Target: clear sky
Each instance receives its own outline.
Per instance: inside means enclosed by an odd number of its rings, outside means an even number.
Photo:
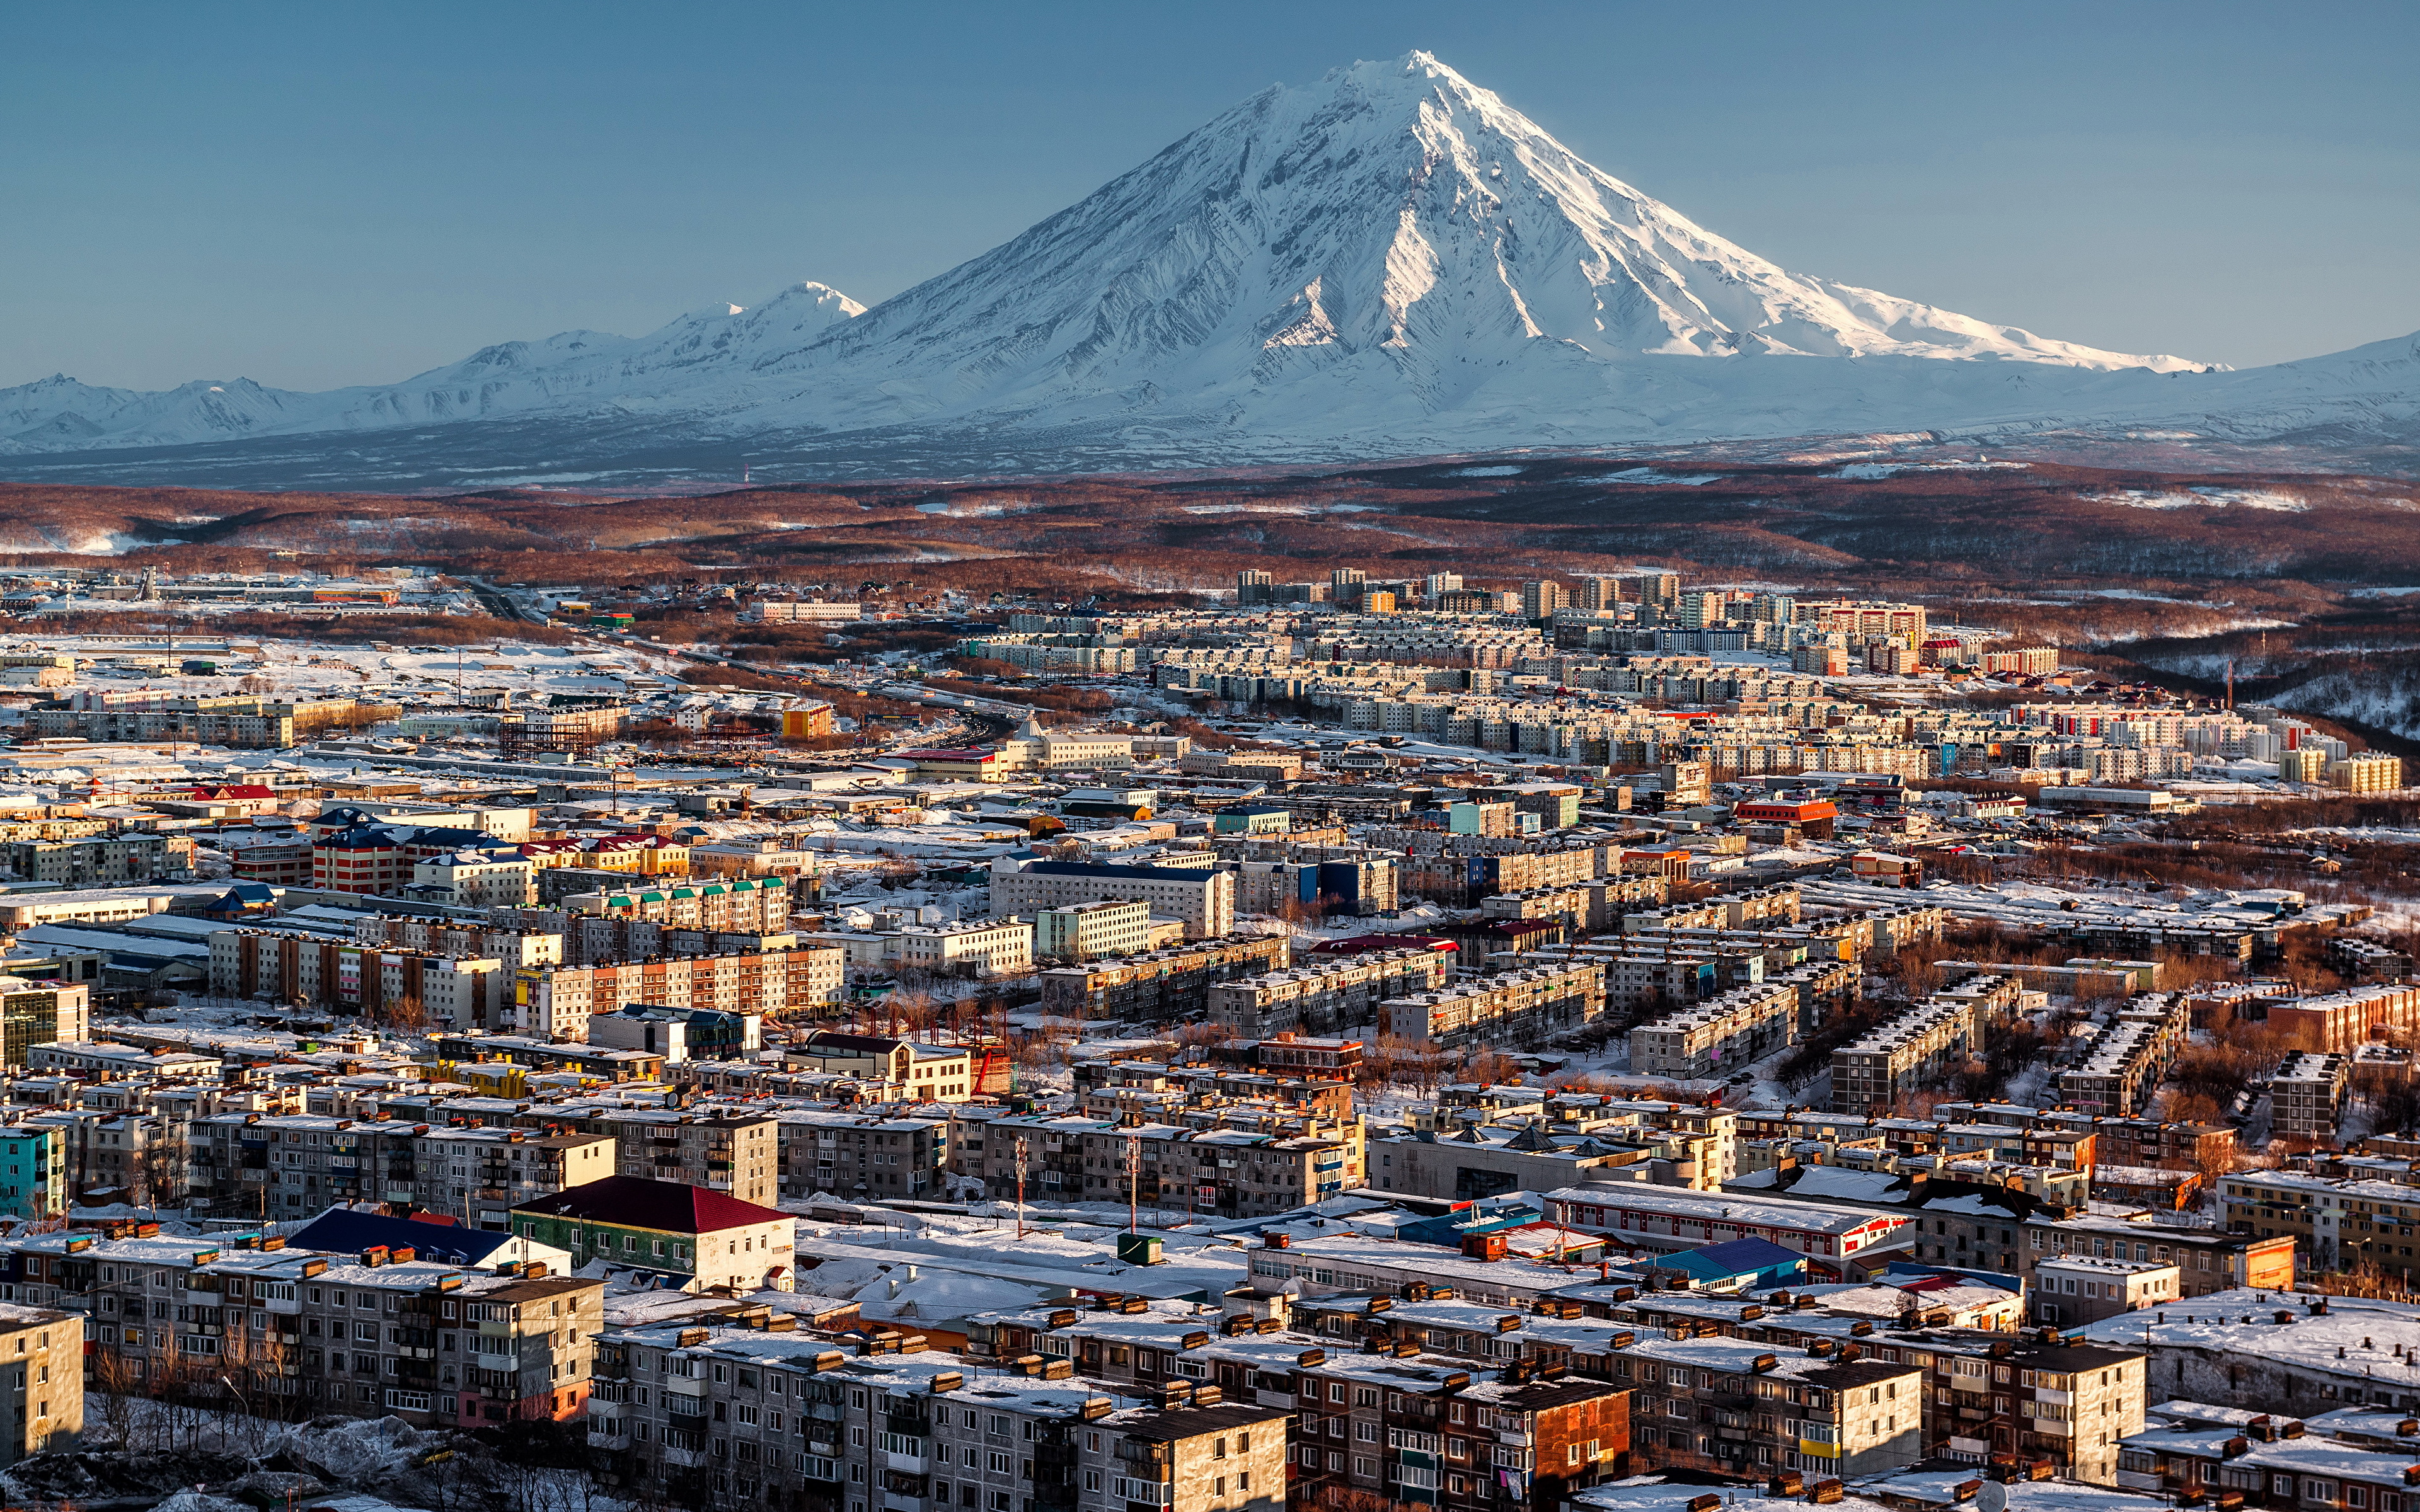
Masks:
[[[1385,3],[674,5],[421,0],[403,6],[30,0],[11,9],[0,48],[0,386],[65,372],[87,381],[145,388],[234,376],[304,390],[401,378],[495,341],[583,328],[635,334],[713,301],[748,301],[809,277],[871,303],[977,254],[1086,193],[1261,86],[1421,46],[1497,92],[1600,167],[1779,264],[2094,346],[2249,365],[2316,354],[2420,330],[2420,14],[2412,4],[1625,4]]]

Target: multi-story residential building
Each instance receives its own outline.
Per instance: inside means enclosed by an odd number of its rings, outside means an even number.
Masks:
[[[817,1010],[839,999],[845,987],[845,953],[834,946],[802,944],[731,953],[531,968],[513,973],[509,1023],[520,1031],[551,1039],[585,1040],[589,1017],[631,1004],[772,1015]]]
[[[67,1211],[70,1202],[65,1150],[71,1135],[68,1128],[33,1123],[0,1124],[0,1214],[33,1221],[48,1220]]]
[[[84,1427],[84,1335],[86,1319],[77,1314],[15,1304],[0,1306],[0,1383],[17,1406],[13,1421],[0,1419],[0,1469],[39,1454],[75,1449]]]
[[[2339,1180],[2301,1171],[2233,1171],[2218,1180],[2226,1223],[2231,1235],[2283,1242],[2298,1249],[2306,1267],[2314,1273],[2370,1267],[2407,1284],[2420,1273],[2420,1260],[2403,1254],[2420,1227],[2420,1189],[2401,1182],[2366,1179]]]
[[[146,833],[132,833],[116,836],[8,842],[0,852],[13,876],[73,887],[92,887],[144,881],[192,871],[194,842],[190,837]]]
[[[786,928],[792,905],[790,880],[780,876],[734,878],[675,886],[580,893],[564,897],[561,906],[570,913],[590,915],[604,919],[651,923],[709,932],[776,933]]]
[[[2131,1000],[2080,1066],[2057,1073],[2057,1099],[2081,1112],[2104,1117],[2132,1118],[2143,1109],[2184,1044],[2190,1019],[2181,995],[2150,993]]]
[[[416,1126],[367,1125],[334,1117],[231,1113],[199,1117],[188,1126],[192,1197],[209,1202],[219,1214],[269,1220],[307,1217],[338,1201],[417,1200]]]
[[[39,981],[12,976],[0,976],[0,1067],[13,1070],[26,1067],[33,1045],[54,1042],[83,1042],[90,1039],[89,986],[63,981]]]
[[[302,1217],[334,1203],[412,1204],[419,1196],[419,1140],[428,1126],[406,1120],[358,1121],[335,1117],[237,1113],[204,1116],[185,1126],[192,1199],[209,1203],[214,1214],[230,1217]]]
[[[2052,1326],[2080,1324],[2180,1299],[2180,1272],[2174,1261],[2141,1261],[2071,1255],[2040,1259],[2034,1267],[2035,1320]]]
[[[455,959],[493,959],[513,970],[560,964],[565,960],[565,943],[560,932],[501,924],[467,922],[459,918],[402,915],[377,915],[358,920],[353,937],[362,945],[402,948]]]
[[[510,1211],[510,1232],[567,1250],[581,1266],[594,1260],[694,1291],[723,1285],[740,1290],[793,1288],[796,1220],[791,1215],[698,1187],[614,1175],[520,1204]]]
[[[1249,1118],[1251,1127],[1196,1128],[1057,1115],[1009,1116],[997,1109],[970,1108],[954,1116],[948,1141],[953,1174],[980,1182],[992,1198],[1113,1202],[1131,1198],[1144,1206],[1236,1217],[1262,1216],[1291,1211],[1364,1184],[1365,1149],[1360,1122],[1282,1114]]]
[[[431,1128],[417,1140],[415,1201],[422,1209],[460,1218],[469,1227],[509,1232],[512,1211],[525,1202],[616,1174],[618,1140],[605,1134],[497,1128]]]
[[[1738,988],[1715,997],[1703,999],[1630,1031],[1633,1074],[1693,1079],[1720,1077],[1793,1043],[1800,1016],[1799,993],[1793,984],[1776,982]]]
[[[2142,1430],[2149,1378],[2147,1356],[2140,1350],[2056,1338],[2055,1330],[2040,1339],[1992,1331],[1931,1330],[1875,1336],[1866,1342],[1870,1352],[1923,1369],[1926,1452],[1967,1463],[1983,1463],[1990,1456],[2013,1455],[2024,1460],[2047,1459],[2063,1475],[2102,1486],[2117,1486],[2121,1440]]]
[[[525,907],[536,903],[535,867],[517,851],[467,849],[448,852],[413,862],[406,892],[411,896],[460,907]]]
[[[879,1036],[865,1036],[829,1031],[812,1031],[783,1051],[785,1063],[852,1076],[874,1086],[885,1098],[934,1103],[959,1103],[975,1094],[972,1053],[962,1047],[934,1045]]]
[[[1171,1387],[1157,1404],[1124,1409],[1086,1422],[1070,1438],[1078,1444],[1079,1512],[1126,1512],[1137,1505],[1218,1512],[1278,1512],[1288,1504],[1287,1413],[1284,1408],[1225,1399],[1217,1387]]]
[[[1179,1021],[1205,1010],[1209,990],[1219,982],[1287,967],[1289,944],[1284,935],[1246,935],[1207,940],[1090,965],[1060,967],[1040,972],[1043,1010],[1055,1015],[1086,1019],[1118,1019],[1161,1023]]]
[[[1832,1111],[1869,1115],[1892,1113],[1904,1094],[1932,1087],[1973,1057],[1978,1040],[2014,1003],[2018,987],[2010,979],[1976,976],[1934,995],[1906,1012],[1834,1053],[1832,1059]]]
[[[1293,1451],[1296,1492],[1310,1505],[1357,1493],[1456,1509],[1558,1504],[1568,1492],[1624,1474],[1631,1461],[1632,1437],[1629,1393],[1616,1385],[1571,1378],[1559,1366],[1537,1371],[1517,1362],[1497,1376],[1482,1375],[1469,1360],[1422,1353],[1407,1347],[1375,1353],[1325,1352],[1304,1356],[1292,1371],[1295,1411]]]
[[[1065,1375],[994,1374],[970,1379],[963,1359],[931,1350],[847,1359],[831,1337],[797,1330],[792,1318],[775,1315],[744,1328],[627,1329],[609,1335],[599,1357],[606,1374],[592,1408],[589,1443],[635,1487],[651,1494],[689,1486],[716,1500],[781,1507],[885,1507],[893,1512],[1077,1512],[1078,1433],[1113,1412],[1118,1401],[1093,1383]]]
[[[1140,901],[1103,900],[1087,903],[1055,904],[1038,908],[1033,915],[1033,952],[1042,959],[1075,963],[1136,954],[1149,947],[1151,906]]]
[[[613,1138],[614,1167],[559,1183],[568,1187],[610,1173],[706,1188],[763,1207],[772,1207],[781,1197],[779,1126],[771,1116],[717,1111],[684,1112],[666,1109],[633,1109],[572,1118],[569,1123]]]
[[[2024,1220],[2021,1272],[2029,1282],[2040,1260],[2061,1255],[2082,1255],[2143,1261],[2174,1261],[2180,1269],[2180,1290],[2185,1300],[2244,1288],[2291,1289],[2296,1277],[2296,1234],[2269,1225],[2229,1232],[2090,1214],[2058,1217],[2044,1213]],[[2271,1179],[2285,1173],[2241,1173]],[[2230,1229],[2238,1225],[2230,1205]],[[2229,1177],[2225,1184],[2233,1186],[2241,1178]],[[2405,1209],[2420,1219],[2420,1209]]]
[[[78,737],[99,741],[155,741],[163,739],[239,748],[283,748],[294,746],[298,735],[351,718],[362,706],[351,698],[292,702],[268,701],[249,696],[176,697],[147,691],[132,694],[81,692],[56,703],[39,705],[26,713],[29,731],[40,736]]]
[[[2289,1055],[2270,1076],[2273,1135],[2332,1142],[2335,1138],[2351,1062],[2346,1056],[2305,1051]]]
[[[359,944],[267,928],[241,926],[214,932],[209,937],[210,989],[214,995],[259,999],[431,1023],[443,1027],[497,1027],[513,1022],[515,974],[497,957],[456,957],[411,948]]]
[[[850,1200],[879,1200],[885,1197],[921,1199],[942,1194],[948,1173],[949,1124],[923,1119],[882,1119],[813,1110],[791,1110],[777,1116],[780,1196],[796,1199],[826,1194]]]
[[[915,925],[901,927],[892,942],[897,965],[943,974],[1006,976],[1021,975],[1032,969],[1035,952],[1035,926],[1032,921],[1012,918],[965,921],[935,925]]]
[[[130,1328],[118,1349],[146,1368],[136,1374],[172,1382],[188,1371],[250,1381],[253,1396],[299,1396],[308,1410],[365,1417],[399,1416],[415,1427],[469,1427],[515,1420],[572,1418],[585,1405],[597,1335],[601,1331],[603,1282],[552,1274],[543,1262],[504,1264],[487,1272],[425,1261],[411,1248],[372,1247],[352,1257],[287,1250],[272,1239],[259,1247],[210,1256],[191,1269],[175,1332],[154,1326],[147,1345],[137,1344]]]
[[[1107,899],[1142,902],[1153,911],[1183,921],[1187,940],[1212,939],[1230,933],[1234,925],[1236,883],[1233,872],[1166,866],[1118,866],[1003,857],[994,863],[990,875],[989,912],[994,916],[1032,915],[1042,908]]]
[[[1614,1349],[1614,1381],[1633,1386],[1631,1445],[1636,1467],[1768,1477],[1786,1470],[1834,1477],[1870,1475],[1913,1464],[1924,1456],[1922,1372],[1822,1339],[1803,1351],[1785,1354],[1759,1343],[1721,1337],[1668,1338],[1640,1337]]]
[[[1497,973],[1467,983],[1381,1001],[1376,1010],[1377,1032],[1425,1044],[1451,1047],[1483,1042],[1500,1046],[1527,1046],[1588,1024],[1601,1014],[1604,1005],[1603,975],[1591,964],[1526,968]]]
[[[1300,965],[1212,984],[1206,996],[1210,1019],[1243,1039],[1264,1040],[1300,1033],[1324,1035],[1373,1021],[1375,1005],[1385,999],[1443,990],[1450,977],[1453,957],[1432,949],[1374,949],[1357,954],[1307,957]]]

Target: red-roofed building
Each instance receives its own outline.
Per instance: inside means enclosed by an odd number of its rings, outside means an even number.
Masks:
[[[692,1292],[721,1286],[742,1291],[767,1288],[793,1289],[795,1279],[795,1218],[786,1213],[702,1187],[614,1175],[516,1206],[509,1214],[510,1232],[569,1251],[577,1267],[595,1260],[642,1278],[659,1278]]]
[[[1744,800],[1735,806],[1733,819],[1745,824],[1766,824],[1796,826],[1808,838],[1823,839],[1831,836],[1838,810],[1833,802],[1819,799],[1765,798]]]

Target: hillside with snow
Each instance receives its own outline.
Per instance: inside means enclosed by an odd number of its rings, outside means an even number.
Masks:
[[[370,485],[425,478],[665,476],[743,455],[804,471],[1049,471],[1911,431],[1985,439],[2151,428],[2182,435],[2370,443],[2413,440],[2420,343],[2410,337],[2309,362],[2233,374],[2180,357],[2105,351],[1781,269],[1590,165],[1518,112],[1426,53],[1259,93],[1018,238],[870,309],[811,282],[748,307],[716,304],[636,339],[583,332],[496,346],[399,383],[307,394],[220,378],[155,393],[92,388],[63,377],[0,392],[0,453],[14,476],[131,481],[144,475]]]

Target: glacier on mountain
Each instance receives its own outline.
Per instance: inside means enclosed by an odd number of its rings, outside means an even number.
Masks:
[[[717,303],[635,339],[583,332],[496,346],[399,383],[305,395],[223,378],[149,394],[52,379],[0,392],[0,453],[95,459],[104,452],[259,442],[244,455],[311,476],[423,464],[432,449],[522,457],[535,466],[681,471],[716,447],[793,458],[898,456],[1031,471],[1894,431],[1991,436],[2068,427],[2166,425],[2188,435],[2410,435],[2420,341],[2408,338],[2302,363],[2236,374],[2174,356],[2112,353],[1778,268],[1590,165],[1501,100],[1423,52],[1263,91],[1012,240],[868,309],[821,284],[799,284],[752,307]]]

